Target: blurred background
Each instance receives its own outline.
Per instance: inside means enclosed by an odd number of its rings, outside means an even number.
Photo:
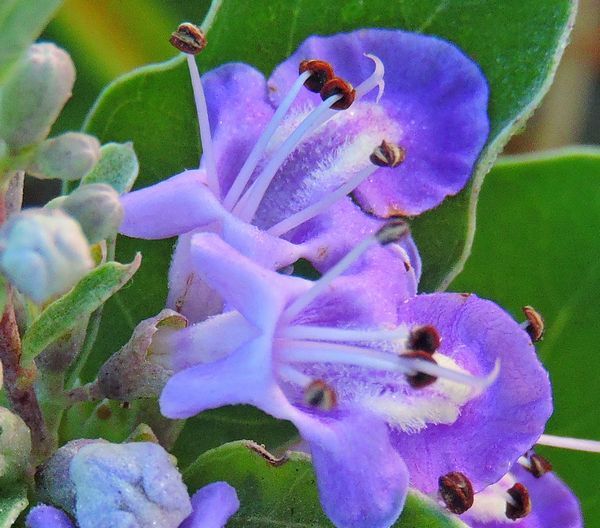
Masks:
[[[89,109],[104,86],[120,75],[142,65],[163,61],[175,55],[175,51],[168,42],[168,37],[178,23],[185,20],[200,23],[209,4],[208,0],[67,0],[42,37],[55,42],[66,49],[74,59],[78,74],[73,96],[55,126],[54,132],[79,129]],[[512,139],[505,152],[514,153],[544,150],[575,144],[600,144],[600,0],[581,0],[572,40],[565,53],[552,88],[524,131]],[[31,204],[44,203],[58,191],[57,182],[37,180],[35,189],[26,188],[26,200]]]

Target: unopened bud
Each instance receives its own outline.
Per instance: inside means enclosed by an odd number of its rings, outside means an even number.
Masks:
[[[92,184],[81,186],[68,196],[60,197],[46,205],[52,209],[58,207],[67,213],[78,221],[90,244],[95,244],[116,234],[123,218],[123,209],[117,192],[110,186],[106,184]]]
[[[0,269],[17,288],[37,303],[42,303],[54,296],[66,292],[75,284],[94,266],[87,241],[78,223],[62,210],[29,209],[11,217],[0,231]]]
[[[187,320],[180,314],[171,310],[165,309],[156,316],[141,322],[134,331],[131,340],[116,353],[101,367],[97,380],[98,387],[104,396],[108,398],[123,401],[129,401],[136,398],[153,397],[159,395],[167,380],[173,373],[169,358],[170,352],[168,344],[168,339],[171,334],[187,326]]]
[[[100,142],[94,137],[86,134],[69,132],[54,138],[44,141],[39,148],[31,166],[27,169],[27,173],[36,177],[50,179],[55,178],[67,181],[80,179],[93,169],[100,157]]]
[[[31,449],[31,443],[30,432],[28,428],[21,418],[7,409],[0,406],[0,484],[5,485],[18,480],[25,472],[28,466]]]
[[[14,69],[6,83],[2,88],[0,99],[0,135],[9,145],[13,151],[40,142],[47,137],[51,127],[71,94],[75,78],[75,71],[73,63],[67,52],[50,43],[40,43],[31,45],[27,54]]]

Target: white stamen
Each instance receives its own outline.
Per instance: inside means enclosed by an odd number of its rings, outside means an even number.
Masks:
[[[292,362],[315,363],[334,363],[358,366],[377,370],[394,371],[410,375],[420,372],[459,383],[471,386],[479,390],[484,390],[494,382],[499,372],[499,361],[497,361],[493,371],[485,377],[480,378],[442,367],[436,364],[420,359],[404,358],[366,348],[333,343],[322,344],[317,342],[301,341],[289,341],[282,350],[287,361]]]
[[[283,365],[278,369],[278,373],[281,378],[285,381],[298,386],[305,388],[313,381],[312,378],[304,374],[291,366]]]
[[[377,104],[382,97],[385,85],[384,76],[385,69],[381,60],[376,55],[365,53],[364,55],[375,62],[375,69],[371,76],[356,87],[356,100],[360,99],[374,88],[378,86],[378,94],[376,100]]]
[[[309,132],[314,129],[319,121],[335,102],[342,98],[342,94],[336,94],[331,96],[324,101],[312,111],[283,143],[275,153],[251,186],[244,194],[233,209],[233,213],[241,219],[250,222],[252,219],[268,187],[280,166],[283,164],[289,155]]]
[[[308,207],[290,216],[268,229],[267,232],[272,235],[278,237],[305,222],[313,218],[328,208],[340,199],[350,193],[361,183],[379,168],[371,164],[370,166],[360,171],[352,178],[322,199]]]
[[[296,298],[294,302],[286,308],[282,316],[282,320],[290,321],[295,317],[329,286],[332,281],[343,273],[370,247],[379,242],[375,236],[371,236],[366,238],[357,245],[319,279],[315,281],[312,287],[301,295]]]
[[[299,76],[279,106],[240,170],[235,180],[227,194],[223,202],[224,207],[228,210],[234,207],[248,183],[270,140],[306,81],[312,74],[309,70]]]
[[[536,443],[542,445],[573,450],[589,452],[600,453],[600,441],[582,439],[542,434]]]
[[[531,462],[528,458],[524,456],[520,456],[518,459],[518,463],[523,467],[527,469],[531,469]]]
[[[401,341],[402,343],[408,338],[409,332],[404,325],[392,330],[366,330],[344,329],[304,325],[288,326],[283,331],[281,337],[292,339],[308,340],[315,341],[361,342],[386,341]]]
[[[200,136],[202,147],[202,154],[206,161],[207,181],[208,186],[216,197],[220,198],[220,189],[213,146],[207,108],[206,100],[200,76],[194,55],[186,54],[187,61],[190,74],[197,113]]]

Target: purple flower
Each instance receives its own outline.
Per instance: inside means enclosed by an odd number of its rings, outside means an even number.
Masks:
[[[48,496],[74,516],[73,522],[63,510],[47,505],[41,505],[31,509],[26,522],[28,528],[143,528],[158,526],[164,528],[221,528],[230,516],[237,511],[239,504],[235,490],[224,482],[213,483],[201,489],[190,499],[181,477],[166,451],[157,444],[142,442],[123,444],[113,444],[102,441],[79,442],[74,448],[70,444],[58,451],[58,458],[50,478],[57,482],[46,482]],[[58,479],[64,473],[66,478]]]
[[[338,527],[390,527],[402,509],[410,475],[411,483],[425,491],[434,491],[439,476],[457,470],[467,473],[478,490],[501,478],[517,457],[538,438],[551,411],[549,382],[526,333],[510,317],[491,302],[457,294],[424,295],[399,303],[384,300],[388,291],[393,299],[394,280],[382,283],[360,274],[343,275],[368,249],[387,242],[398,226],[390,224],[362,242],[316,282],[283,275],[264,269],[229,246],[214,233],[195,234],[189,247],[198,275],[224,298],[230,311],[173,334],[171,342],[175,374],[166,385],[160,400],[162,413],[171,418],[185,418],[211,408],[234,404],[253,404],[276,417],[293,421],[308,444],[312,455],[324,510]]]
[[[510,525],[519,528],[583,528],[583,521],[578,500],[569,488],[556,476],[552,473],[545,473],[537,477],[524,467],[522,459],[512,467],[510,471],[496,483],[476,494],[473,505],[461,518],[472,528],[505,528]],[[530,512],[525,516],[514,521],[507,518],[507,502],[509,506],[509,515],[517,505],[515,498],[521,499],[512,488],[518,483],[524,487],[526,496],[525,501],[529,502]]]
[[[171,266],[169,304],[195,322],[222,311],[222,302],[197,279],[190,256],[190,238],[195,231],[217,231],[230,245],[269,269],[285,268],[301,258],[310,260],[320,272],[326,270],[366,235],[381,227],[382,220],[366,213],[346,195],[353,190],[362,207],[381,216],[418,214],[439,204],[446,196],[458,193],[468,180],[488,133],[486,81],[477,66],[452,45],[437,38],[397,31],[372,29],[328,37],[312,37],[275,70],[268,83],[260,72],[244,64],[228,64],[208,73],[200,80],[193,55],[188,57],[198,110],[204,153],[200,169],[188,170],[158,184],[124,196],[125,219],[120,232],[129,236],[153,239],[181,235]],[[401,260],[386,252],[378,260],[403,281],[402,299],[415,294],[421,264],[410,237],[404,238]],[[354,100],[346,110],[331,109],[347,98],[328,87],[329,83],[354,83]],[[333,66],[333,80],[328,66],[310,66],[298,76],[298,65],[305,59],[323,59]],[[303,87],[305,82],[316,84],[324,101]],[[384,150],[393,153],[393,162],[380,151]]]

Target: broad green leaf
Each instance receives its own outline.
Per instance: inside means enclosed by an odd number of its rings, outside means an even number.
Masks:
[[[524,320],[520,307],[530,304],[540,311],[546,320],[546,336],[538,346],[541,359],[550,372],[554,393],[555,412],[548,425],[546,433],[600,440],[600,393],[597,389],[600,372],[597,357],[600,329],[597,318],[600,311],[600,245],[598,237],[600,226],[600,149],[590,150],[562,150],[539,158],[527,157],[507,158],[498,163],[486,180],[480,199],[477,230],[472,254],[463,272],[451,286],[452,290],[473,292],[492,299],[508,310],[519,320]],[[587,526],[600,526],[597,476],[600,472],[600,455],[547,448],[539,450],[553,462],[556,471],[574,490],[582,502]]]
[[[10,68],[20,57],[30,44],[34,42],[50,19],[62,3],[62,0],[1,0],[0,5],[0,82],[6,74]]]
[[[109,143],[102,146],[100,151],[101,155],[97,165],[86,175],[81,179],[81,184],[105,183],[111,186],[120,194],[127,192],[131,189],[139,172],[139,164],[135,152],[131,143],[117,144],[119,143]]]
[[[455,42],[481,65],[491,85],[490,113],[492,133],[473,182],[469,188],[437,209],[412,223],[424,262],[423,289],[428,290],[441,284],[452,266],[460,267],[473,235],[475,207],[483,176],[514,129],[522,125],[547,88],[565,43],[574,11],[573,0],[518,0],[466,2],[462,0],[404,0],[393,2],[383,0],[334,2],[324,3],[319,0],[304,0],[301,4],[285,0],[258,0],[252,3],[224,0],[209,33],[209,45],[199,61],[205,70],[228,61],[244,61],[256,66],[267,74],[308,36],[314,33],[326,34],[366,27],[401,28],[439,35]],[[88,118],[85,129],[103,141],[133,141],[140,163],[140,175],[135,186],[144,187],[198,164],[199,142],[189,77],[183,60],[179,57],[169,62],[140,69],[119,79],[104,91]],[[83,376],[90,380],[103,359],[127,340],[136,322],[155,314],[164,306],[167,290],[166,278],[173,240],[148,242],[123,238],[117,243],[120,260],[130,258],[135,251],[141,251],[145,258],[136,283],[107,304],[95,355]]]
[[[287,462],[274,467],[261,456],[247,447],[247,442],[241,441],[227,444],[202,454],[184,474],[184,480],[191,492],[214,481],[226,481],[236,489],[241,504],[240,509],[227,526],[233,528],[261,528],[275,526],[292,526],[296,528],[316,528],[333,526],[323,513],[319,501],[313,468],[307,456],[299,453],[290,454]],[[394,528],[455,528],[466,527],[463,523],[444,514],[434,502],[417,492],[410,492],[404,510]]]
[[[121,264],[117,262],[111,262],[98,266],[76,284],[73,289],[46,307],[36,320],[32,323],[23,337],[22,346],[22,361],[25,365],[31,361],[49,345],[78,324],[84,317],[88,316],[102,305],[117,291],[124,286],[138,269],[141,261],[139,253],[130,264]]]
[[[10,528],[14,523],[20,514],[28,505],[27,492],[27,488],[24,484],[19,484],[6,489],[0,489],[0,528]]]

